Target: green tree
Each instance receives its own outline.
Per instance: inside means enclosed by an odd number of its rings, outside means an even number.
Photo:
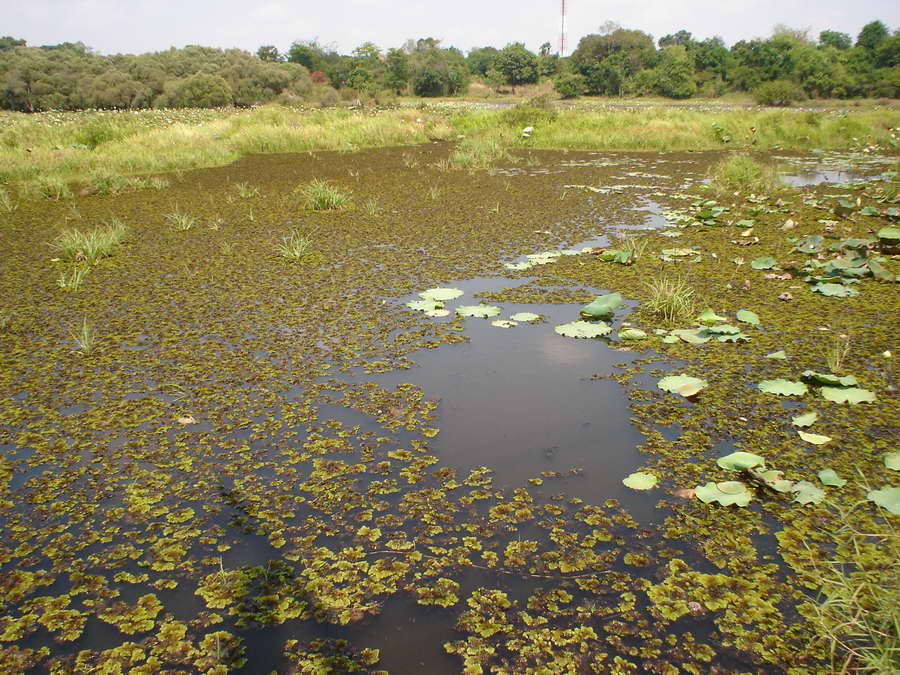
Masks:
[[[876,20],[865,25],[861,30],[857,38],[856,45],[862,47],[867,50],[872,51],[877,47],[880,42],[888,37],[889,33],[887,27],[880,21]]]
[[[388,50],[385,59],[385,64],[384,83],[385,87],[400,94],[407,86],[409,79],[409,58],[406,52],[400,48],[393,48]]]
[[[888,68],[900,65],[900,32],[895,34],[882,40],[877,46],[875,54],[875,62],[878,67],[883,68]]]
[[[678,99],[689,98],[696,93],[697,88],[694,76],[694,69],[693,62],[684,44],[674,44],[663,49],[659,65],[656,70],[659,74],[658,85],[660,94],[668,97]]]
[[[263,61],[272,62],[277,62],[282,60],[281,55],[276,47],[271,45],[263,45],[265,46],[260,46],[256,53],[257,57]]]
[[[483,76],[494,66],[494,62],[499,51],[493,47],[473,48],[466,57],[466,63],[469,70],[472,74]]]
[[[21,39],[17,39],[10,36],[4,36],[0,38],[0,51],[11,49],[22,46],[23,48],[27,44],[25,40]]]
[[[230,105],[234,99],[231,87],[221,76],[207,73],[197,73],[186,78],[173,82],[167,92],[162,95],[157,107],[197,107],[206,108]]]
[[[851,48],[853,44],[852,38],[849,34],[830,30],[826,30],[819,33],[819,42],[821,46],[828,46],[833,47],[839,50],[846,50]]]
[[[538,78],[538,59],[536,55],[525,48],[524,43],[511,43],[502,49],[497,55],[494,66],[503,75],[505,83],[513,86],[513,93],[517,85],[536,82]]]

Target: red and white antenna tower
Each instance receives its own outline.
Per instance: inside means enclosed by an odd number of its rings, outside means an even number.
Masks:
[[[559,45],[559,52],[561,57],[564,57],[566,52],[567,47],[566,24],[566,0],[561,0],[561,27]]]

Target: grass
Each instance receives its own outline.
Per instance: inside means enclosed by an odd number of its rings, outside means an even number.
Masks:
[[[0,209],[6,212],[11,213],[18,209],[19,203],[13,201],[8,191],[4,187],[0,186]]]
[[[839,375],[843,372],[845,362],[851,350],[852,341],[849,335],[845,334],[839,334],[834,336],[826,352],[826,364],[832,373]]]
[[[310,256],[313,252],[313,241],[311,236],[303,234],[298,230],[293,230],[290,234],[284,237],[281,242],[277,244],[275,248],[279,255],[289,260],[300,260]]]
[[[4,333],[8,331],[11,327],[13,319],[12,315],[5,312],[0,312],[0,332]]]
[[[91,170],[88,175],[88,181],[89,185],[92,190],[102,194],[117,194],[124,191],[130,187],[134,186],[132,180],[118,172],[102,166]]]
[[[880,520],[875,533],[861,533],[849,522],[848,513],[841,513],[844,526],[833,535],[839,554],[832,560],[822,563],[816,571],[821,584],[819,603],[813,606],[813,620],[830,653],[833,673],[864,673],[883,674],[900,672],[900,535],[886,518]]]
[[[114,220],[109,224],[103,227],[87,231],[75,229],[66,230],[60,234],[52,246],[59,251],[59,257],[63,260],[69,262],[86,262],[94,264],[103,258],[111,255],[113,250],[123,241],[127,233],[127,228],[121,221]]]
[[[69,196],[68,182],[88,181],[92,171],[101,183],[119,184],[118,177],[161,173],[228,164],[247,154],[316,151],[415,144],[464,136],[450,161],[467,169],[491,165],[509,148],[524,147],[551,149],[615,150],[794,149],[848,150],[890,144],[892,128],[900,127],[900,109],[872,107],[824,112],[811,116],[802,110],[725,110],[715,107],[612,107],[590,102],[561,107],[556,115],[542,115],[529,139],[521,139],[520,121],[532,125],[525,106],[513,114],[502,110],[466,110],[456,106],[426,106],[425,110],[397,109],[375,112],[342,110],[300,111],[272,104],[245,111],[219,110],[143,111],[119,114],[108,111],[11,115],[0,129],[0,183],[17,186],[20,196],[62,198]],[[414,157],[406,158],[407,167],[414,168],[418,162]]]
[[[713,166],[710,171],[712,187],[718,192],[723,193],[743,192],[761,194],[766,194],[771,192],[779,186],[780,182],[775,168],[761,163],[746,154],[740,153],[733,153]]]
[[[661,318],[668,323],[673,323],[693,317],[695,313],[696,301],[694,290],[690,287],[685,279],[664,276],[651,279],[645,283],[645,287],[651,297],[641,303],[648,312]]]
[[[77,350],[84,354],[89,354],[94,350],[95,334],[93,325],[85,316],[78,328],[71,331],[71,336],[77,346]]]
[[[79,290],[85,278],[90,270],[89,266],[78,266],[68,270],[62,270],[57,280],[57,285],[64,290],[73,291]]]
[[[631,260],[637,262],[643,254],[648,244],[648,240],[644,238],[629,237],[623,241],[622,250],[628,253]]]
[[[297,188],[303,199],[304,208],[308,210],[335,210],[349,207],[351,198],[350,193],[340,189],[323,180],[316,179]]]
[[[176,210],[164,215],[164,218],[169,221],[176,230],[182,231],[186,231],[192,228],[196,223],[196,219],[192,216],[181,211],[176,206]]]
[[[376,215],[380,207],[379,203],[377,198],[369,198],[363,203],[362,208],[367,214],[372,215]]]
[[[245,199],[257,197],[260,195],[259,189],[242,182],[234,184],[234,189],[239,197]]]

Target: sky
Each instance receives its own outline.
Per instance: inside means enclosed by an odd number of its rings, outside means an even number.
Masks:
[[[401,3],[387,0],[325,0],[321,2],[269,0],[0,0],[0,34],[26,39],[30,46],[81,41],[101,54],[140,53],[193,44],[224,48],[237,47],[253,52],[261,45],[274,45],[283,51],[295,40],[317,40],[344,53],[369,40],[383,49],[399,47],[409,38],[434,37],[465,51],[480,46],[500,47],[519,40],[535,51],[546,41],[559,49],[561,0],[463,0]],[[807,30],[814,39],[822,29],[839,30],[855,37],[864,24],[879,18],[892,30],[900,28],[900,2],[896,0],[643,0],[611,1],[567,0],[568,54],[583,36],[595,32],[607,21],[649,32],[655,39],[684,28],[698,39],[719,35],[730,45],[740,40],[769,36],[776,23]]]

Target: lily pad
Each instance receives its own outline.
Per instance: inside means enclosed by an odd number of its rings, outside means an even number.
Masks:
[[[807,481],[799,481],[791,490],[797,493],[793,501],[802,504],[819,504],[824,498],[826,493],[822,489]]]
[[[453,288],[432,288],[419,293],[419,296],[425,300],[430,300],[438,302],[450,300],[460,297],[464,293],[462,290]]]
[[[556,333],[567,337],[578,338],[595,338],[607,335],[612,332],[612,327],[603,322],[589,322],[580,320],[564,324],[558,325],[554,329]]]
[[[833,469],[827,468],[829,469],[824,469],[818,472],[818,476],[820,480],[824,485],[832,487],[843,487],[847,482],[846,480],[841,478]]]
[[[778,351],[767,354],[765,358],[780,360],[785,360],[789,357],[783,349]]]
[[[743,483],[736,481],[730,481],[718,483],[709,482],[702,486],[695,487],[695,496],[703,502],[708,504],[714,502],[718,502],[724,506],[735,505],[741,507],[746,507],[750,502],[752,498],[752,494]]]
[[[827,436],[805,432],[803,431],[799,431],[797,432],[801,439],[810,443],[817,445],[822,445],[831,441],[833,439]]]
[[[656,476],[648,473],[640,472],[636,472],[631,474],[622,481],[625,486],[637,490],[647,490],[656,486],[658,481]]]
[[[896,241],[900,240],[900,227],[896,226],[888,226],[881,229],[877,232],[877,238],[882,239]]]
[[[760,324],[760,320],[757,314],[749,310],[742,309],[737,312],[736,315],[737,320],[746,323],[750,324],[755,326]]]
[[[771,269],[777,265],[777,260],[771,256],[762,256],[753,260],[750,264],[753,269],[760,270],[766,270]]]
[[[785,396],[801,396],[807,393],[808,390],[807,385],[801,382],[790,381],[783,379],[778,379],[774,380],[768,380],[761,382],[757,385],[758,389],[764,392]]]
[[[647,338],[647,333],[642,330],[634,328],[628,328],[626,329],[620,330],[618,335],[621,340],[641,340]]]
[[[722,335],[731,335],[741,333],[740,328],[729,324],[720,324],[718,325],[710,326],[705,329],[707,333]]]
[[[791,491],[795,485],[794,481],[784,479],[782,471],[773,469],[756,473],[765,482],[766,486],[780,493],[786,493]]]
[[[810,412],[795,416],[792,419],[792,425],[799,427],[807,427],[812,425],[818,418],[818,412],[812,411]]]
[[[541,315],[533,313],[527,312],[520,312],[510,316],[510,320],[520,322],[536,322],[541,319]]]
[[[872,490],[867,495],[867,499],[884,508],[891,513],[896,515],[900,515],[900,487],[887,487],[877,490]]]
[[[865,389],[853,387],[843,388],[829,387],[823,386],[820,390],[823,397],[827,400],[841,404],[846,403],[850,405],[854,405],[867,402],[874,402],[877,396],[872,392]]]
[[[705,329],[677,329],[672,331],[670,337],[674,337],[690,344],[699,345],[707,342],[712,338],[704,334],[702,336],[701,333],[705,333]]]
[[[722,321],[726,321],[727,317],[720,316],[715,313],[711,308],[707,308],[698,316],[696,320],[700,322],[707,323]]]
[[[850,387],[858,384],[857,380],[853,375],[839,376],[832,373],[821,373],[810,370],[805,370],[802,374],[802,378],[808,381],[812,381],[821,384],[839,387]]]
[[[704,389],[708,386],[708,382],[705,380],[685,375],[675,375],[662,378],[658,383],[658,387],[667,392],[679,394],[685,397],[693,396]]]
[[[896,451],[889,453],[884,454],[884,463],[887,468],[896,471],[900,471],[900,451]]]
[[[765,459],[758,455],[742,451],[738,451],[722,457],[717,460],[717,465],[722,468],[734,471],[739,471],[765,465]]]
[[[501,311],[500,307],[490,305],[478,304],[480,305],[462,306],[456,307],[456,313],[461,316],[468,317],[487,318],[499,315]]]
[[[495,320],[491,322],[492,326],[503,328],[509,328],[517,326],[518,322],[510,320]]]
[[[431,310],[425,312],[425,315],[431,317],[436,318],[441,317],[445,317],[449,315],[450,311],[446,309],[442,309],[437,309]]]
[[[533,265],[532,263],[525,261],[521,262],[515,263],[505,263],[504,266],[507,269],[519,271],[524,270],[530,269]]]
[[[420,300],[416,301],[412,301],[405,303],[408,308],[418,311],[429,312],[443,308],[444,304],[442,302],[431,300]]]
[[[594,301],[584,307],[580,310],[580,314],[584,317],[589,318],[605,318],[611,316],[615,308],[622,304],[623,299],[620,293],[615,292],[596,297]]]
[[[854,297],[859,295],[859,292],[852,288],[841,284],[822,282],[818,282],[813,287],[813,291],[829,297]]]

